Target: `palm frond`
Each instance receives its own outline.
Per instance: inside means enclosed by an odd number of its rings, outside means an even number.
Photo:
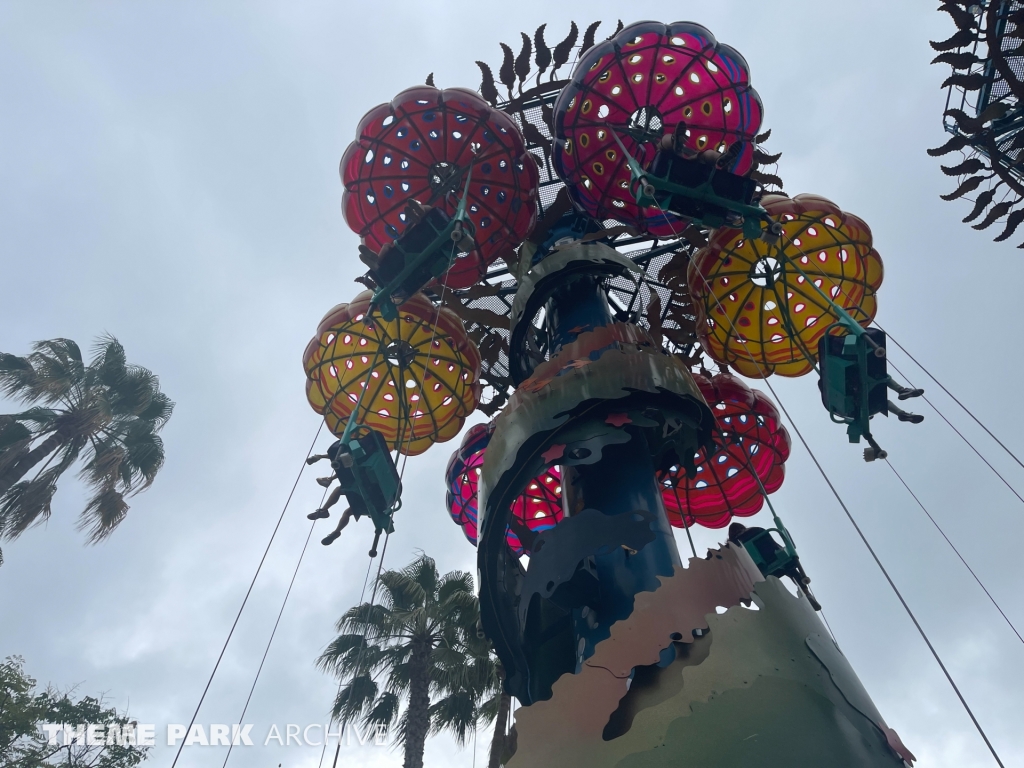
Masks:
[[[55,429],[62,413],[57,409],[35,406],[19,413],[10,415],[13,419],[23,424],[29,425],[34,437],[38,437],[47,432]]]
[[[98,489],[110,486],[117,482],[121,474],[121,468],[126,456],[126,451],[115,439],[97,440],[89,446],[91,455],[78,474],[92,486]]]
[[[26,402],[30,402],[42,396],[44,392],[41,388],[38,375],[29,361],[25,358],[6,353],[0,353],[0,392],[10,397]]]
[[[390,726],[399,715],[401,700],[397,694],[390,692],[384,692],[374,701],[372,706],[366,713],[363,719],[364,723],[376,725],[379,724]]]
[[[115,426],[106,437],[91,442],[86,460],[80,474],[92,487],[97,489],[113,485],[123,492],[134,495],[149,487],[162,467],[165,457],[162,440],[155,433],[151,424],[134,419],[127,423]]]
[[[51,515],[51,502],[56,489],[56,481],[59,476],[58,468],[43,471],[34,479],[17,483],[10,487],[0,498],[0,537],[10,540],[15,539],[31,527],[46,521]]]
[[[104,386],[111,387],[117,387],[127,374],[127,361],[124,348],[116,338],[109,334],[104,334],[97,338],[93,345],[93,356],[89,366]]]
[[[425,554],[421,552],[419,556],[401,571],[418,586],[425,595],[436,596],[440,577],[437,570],[435,561]]]
[[[129,366],[122,377],[113,385],[108,385],[106,389],[106,397],[112,414],[116,416],[135,416],[148,410],[156,393],[159,392],[159,382],[157,377],[147,369],[135,366]]]
[[[365,650],[369,645],[363,635],[353,634],[342,634],[335,638],[319,656],[316,663],[321,670],[334,672],[339,659]]]
[[[399,630],[402,624],[387,607],[377,604],[365,603],[348,610],[336,624],[336,629],[340,632],[356,632],[366,636],[370,641],[382,638],[389,638]]]
[[[474,597],[473,580],[471,574],[461,571],[453,571],[446,574],[439,580],[436,592],[438,602],[442,603],[468,595]]]
[[[148,405],[137,414],[138,418],[152,424],[155,431],[159,431],[165,425],[172,415],[175,403],[161,391],[155,391]]]
[[[100,489],[91,497],[79,518],[78,529],[87,533],[89,543],[98,543],[108,537],[127,514],[129,506],[124,499],[124,495],[112,486],[108,486]]]
[[[388,649],[367,642],[363,636],[356,634],[340,635],[330,644],[317,659],[316,664],[323,671],[333,674],[338,677],[349,677],[355,675],[368,675],[387,665],[389,658]]]
[[[384,599],[389,600],[395,608],[407,611],[412,610],[424,604],[428,593],[417,581],[415,573],[410,573],[408,567],[400,571],[388,571],[381,574],[379,581],[384,590]]]
[[[12,416],[0,416],[0,477],[4,476],[10,469],[27,455],[32,441],[32,433],[25,425],[17,421]]]
[[[389,691],[404,696],[408,693],[411,683],[411,666],[407,656],[405,660],[393,662],[388,668],[389,673],[385,687]]]
[[[498,714],[501,703],[503,692],[499,692],[487,699],[480,704],[478,710],[478,717],[483,723],[488,725],[494,721]]]
[[[372,678],[366,675],[355,676],[347,685],[340,689],[335,699],[331,714],[335,719],[349,721],[360,716],[371,704],[377,696],[378,688]]]
[[[477,719],[477,710],[475,698],[470,692],[460,691],[444,697],[440,699],[429,708],[430,723],[430,732],[434,734],[445,732],[450,733],[460,747],[465,746],[466,739],[470,731],[475,727]]]
[[[45,402],[53,403],[68,395],[73,389],[81,384],[85,374],[85,370],[80,349],[73,340],[59,338],[52,340],[37,342],[33,345],[33,352],[26,357],[36,374],[38,395],[35,399],[41,399]]]

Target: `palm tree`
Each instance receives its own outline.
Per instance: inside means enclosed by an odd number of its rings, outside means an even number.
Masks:
[[[129,508],[124,498],[149,488],[164,461],[164,447],[158,434],[171,415],[174,403],[160,391],[158,378],[147,369],[127,363],[122,345],[110,335],[97,339],[92,360],[86,365],[79,346],[68,338],[37,342],[25,357],[0,352],[0,393],[32,407],[19,413],[0,415],[0,537],[12,541],[33,525],[48,520],[58,479],[81,458],[80,475],[94,491],[81,515],[79,524],[93,543],[105,539],[124,518]]]
[[[504,671],[489,642],[480,633],[474,641],[467,642],[462,653],[454,652],[446,655],[441,661],[436,688],[445,695],[431,706],[431,733],[449,731],[460,746],[464,745],[470,728],[476,729],[481,722],[485,725],[494,723],[487,768],[499,768],[502,758],[508,751],[508,743],[505,729],[510,710],[511,698],[503,689]]]
[[[397,733],[404,750],[404,768],[422,768],[425,739],[431,731],[451,730],[462,744],[478,715],[478,691],[483,691],[489,673],[485,663],[473,663],[473,653],[481,644],[475,633],[479,612],[471,575],[457,570],[440,577],[433,559],[422,555],[403,569],[381,572],[379,603],[367,602],[349,609],[336,624],[340,634],[318,658],[318,667],[348,681],[339,691],[334,704],[333,716],[344,723],[357,719],[368,725],[397,725]]]

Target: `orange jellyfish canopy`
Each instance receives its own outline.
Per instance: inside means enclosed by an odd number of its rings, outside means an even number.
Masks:
[[[696,253],[688,269],[688,286],[697,311],[697,331],[703,348],[713,359],[748,377],[763,378],[774,373],[795,378],[813,370],[819,340],[837,319],[823,293],[866,327],[877,312],[875,294],[883,279],[882,261],[872,245],[872,233],[865,222],[822,197],[802,193],[791,199],[781,195],[767,195],[760,201],[769,214],[782,224],[784,233],[776,244],[745,238],[740,230],[721,228],[713,233],[707,246]]]
[[[467,416],[475,409],[479,393],[480,356],[458,317],[448,309],[435,307],[423,294],[416,294],[403,305],[395,321],[385,321],[376,309],[370,312],[371,291],[363,291],[350,304],[339,304],[326,314],[302,356],[307,379],[307,397],[313,409],[324,415],[329,430],[340,436],[358,403],[357,422],[381,432],[391,449],[409,455],[420,454],[436,442],[444,442],[458,435]]]
[[[711,378],[695,373],[694,379],[716,418],[714,436],[716,451],[710,455],[702,448],[695,458],[697,474],[691,479],[677,466],[658,476],[663,488],[662,493],[669,522],[676,527],[688,527],[696,523],[709,528],[725,527],[733,517],[751,516],[762,508],[764,500],[763,492],[772,493],[780,488],[786,474],[784,464],[790,453],[790,438],[773,403],[760,391],[752,390],[736,377],[721,373]]]

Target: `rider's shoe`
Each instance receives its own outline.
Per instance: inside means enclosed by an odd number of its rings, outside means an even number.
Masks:
[[[333,531],[321,540],[322,545],[327,546],[331,544],[341,536],[340,531]]]

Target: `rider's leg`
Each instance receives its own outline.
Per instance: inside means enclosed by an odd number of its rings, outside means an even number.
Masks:
[[[920,423],[924,420],[924,416],[904,411],[895,405],[891,401],[887,401],[887,407],[889,412],[895,414],[901,422]]]
[[[342,493],[341,486],[334,489],[322,507],[306,516],[311,520],[326,518],[330,516],[328,510],[339,500]]]
[[[350,507],[343,513],[335,530],[333,531],[324,538],[321,543],[326,546],[332,544],[340,535],[342,530],[348,523],[352,515]]]
[[[900,385],[889,375],[886,382],[887,387],[898,393],[898,400],[904,400],[921,396],[925,391],[922,389],[914,389]]]

